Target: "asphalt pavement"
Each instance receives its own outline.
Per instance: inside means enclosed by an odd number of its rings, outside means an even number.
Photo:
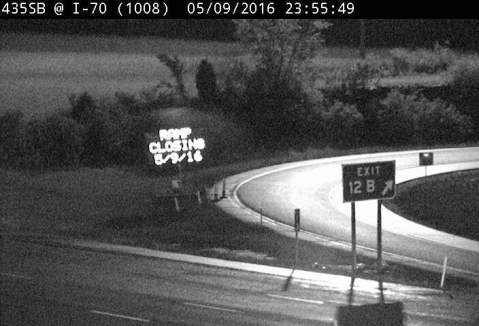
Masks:
[[[218,203],[227,212],[245,220],[258,222],[259,211],[272,222],[268,225],[278,231],[293,224],[293,213],[295,208],[301,209],[301,229],[320,238],[324,244],[338,247],[349,250],[351,241],[351,221],[349,203],[342,204],[341,183],[341,165],[345,164],[391,160],[395,160],[398,179],[404,181],[407,174],[418,171],[418,151],[356,155],[286,164],[248,172],[227,179],[227,191],[229,199]],[[448,271],[457,275],[479,280],[479,242],[460,238],[412,223],[399,216],[385,216],[383,226],[383,253],[386,260],[393,261],[440,272],[444,258],[448,256]],[[366,201],[356,203],[357,241],[361,253],[375,256],[377,243],[376,232],[376,207],[374,202]],[[446,166],[451,170],[479,165],[479,148],[470,148],[434,150],[435,158],[435,166],[428,169],[432,174],[436,167],[440,173],[441,167]],[[424,176],[420,174],[415,177]]]
[[[354,287],[353,293],[348,287],[329,286],[305,279],[288,278],[282,275],[267,274],[217,266],[135,254],[133,250],[125,251],[125,247],[106,246],[104,251],[98,247],[53,244],[48,241],[2,234],[2,244],[0,273],[1,285],[1,325],[250,325],[332,325],[337,307],[351,302],[356,305],[379,302],[381,297],[378,284]],[[405,305],[405,319],[408,325],[470,325],[478,316],[475,309],[478,305],[478,297],[465,293],[444,294],[440,291],[385,284],[382,294],[386,302],[402,301]],[[343,279],[331,274],[330,283],[338,282]]]

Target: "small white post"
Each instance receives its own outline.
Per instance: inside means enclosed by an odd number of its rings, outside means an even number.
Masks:
[[[196,193],[199,206],[200,204],[201,206],[202,202],[201,195],[199,189]]]
[[[180,212],[180,208],[178,198],[176,197],[174,197],[175,208],[178,213]]]
[[[441,290],[444,286],[445,279],[447,266],[447,257],[446,255],[444,259],[443,266],[441,279],[440,288],[441,286]]]

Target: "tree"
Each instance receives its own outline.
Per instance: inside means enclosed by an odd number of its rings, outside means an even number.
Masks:
[[[200,62],[195,78],[195,80],[199,98],[206,104],[211,104],[216,102],[218,95],[218,90],[216,74],[215,75],[214,69],[211,63],[205,59]]]
[[[0,115],[0,163],[15,163],[14,161],[18,159],[21,155],[19,149],[19,139],[23,125],[23,113],[19,111],[8,111]]]
[[[312,59],[323,45],[323,40],[322,31],[330,25],[329,23],[319,20],[279,19],[261,20],[235,20],[236,28],[236,33],[240,41],[250,46],[254,54],[259,57],[259,65],[267,72],[271,73],[271,77],[275,80],[281,80],[290,76],[294,75],[300,65],[306,61]]]
[[[185,66],[183,62],[177,56],[173,56],[166,54],[158,54],[157,57],[160,61],[162,63],[169,69],[176,83],[176,90],[178,94],[181,98],[183,102],[187,101],[186,91],[184,82],[183,77],[185,70]]]

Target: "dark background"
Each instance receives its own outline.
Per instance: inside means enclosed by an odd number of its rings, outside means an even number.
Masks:
[[[234,41],[234,26],[232,20],[222,19],[209,20],[193,19],[161,20],[145,19],[130,20],[71,19],[12,19],[0,20],[0,30],[5,31],[44,33],[93,34],[99,34],[129,36],[157,36],[171,38],[230,41]],[[479,46],[479,20],[441,19],[395,19],[389,20],[372,19],[366,20],[367,46],[376,47],[397,47],[401,46],[414,47],[432,47],[437,41],[442,45],[448,45],[454,48],[469,50],[477,50]],[[330,20],[332,25],[325,33],[326,45],[337,46],[356,46],[359,41],[359,19]]]

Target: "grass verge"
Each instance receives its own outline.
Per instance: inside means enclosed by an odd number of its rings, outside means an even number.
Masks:
[[[136,217],[128,217],[110,220],[95,226],[96,234],[85,235],[111,243],[122,244],[210,257],[290,268],[294,267],[295,251],[295,240],[278,234],[271,230],[259,224],[246,223],[224,213],[209,202],[197,208],[194,204],[179,213],[170,210],[169,214],[164,214],[148,218]],[[299,241],[297,269],[346,275],[350,275],[351,253],[337,249],[318,245],[307,241]],[[440,274],[391,263],[387,267],[383,275],[383,280],[388,282],[401,283],[425,287],[438,288],[440,283]],[[357,276],[370,279],[378,279],[373,259],[360,256],[357,263],[363,267]],[[447,277],[447,287],[454,290],[465,289],[476,289],[477,285],[473,282],[460,279]]]
[[[2,225],[12,229],[56,234],[97,240],[107,242],[241,261],[287,267],[293,267],[295,240],[277,234],[267,228],[242,222],[224,213],[209,202],[199,207],[193,199],[180,214],[175,212],[172,199],[159,202],[155,197],[169,188],[170,178],[147,175],[146,171],[129,170],[117,168],[93,169],[83,168],[75,171],[53,171],[37,174],[6,170],[0,170],[0,177],[5,181],[0,187],[0,193],[4,209],[0,212]],[[397,148],[368,147],[354,150],[320,149],[310,149],[303,152],[290,151],[258,155],[246,161],[194,171],[185,171],[185,183],[194,188],[209,184],[225,176],[265,166],[299,160],[401,149]],[[350,253],[301,240],[298,269],[336,273],[349,275]],[[441,275],[395,264],[390,264],[384,276],[386,281],[429,287],[438,287]],[[476,289],[476,284],[464,280],[447,278],[448,288]],[[373,268],[366,269],[359,276],[376,279]],[[372,259],[360,257],[358,261],[368,267],[375,263]]]
[[[416,222],[444,231],[475,240],[479,240],[479,200],[479,170],[469,170],[430,176],[424,179],[414,180],[399,185],[397,197],[385,204],[392,210]]]

